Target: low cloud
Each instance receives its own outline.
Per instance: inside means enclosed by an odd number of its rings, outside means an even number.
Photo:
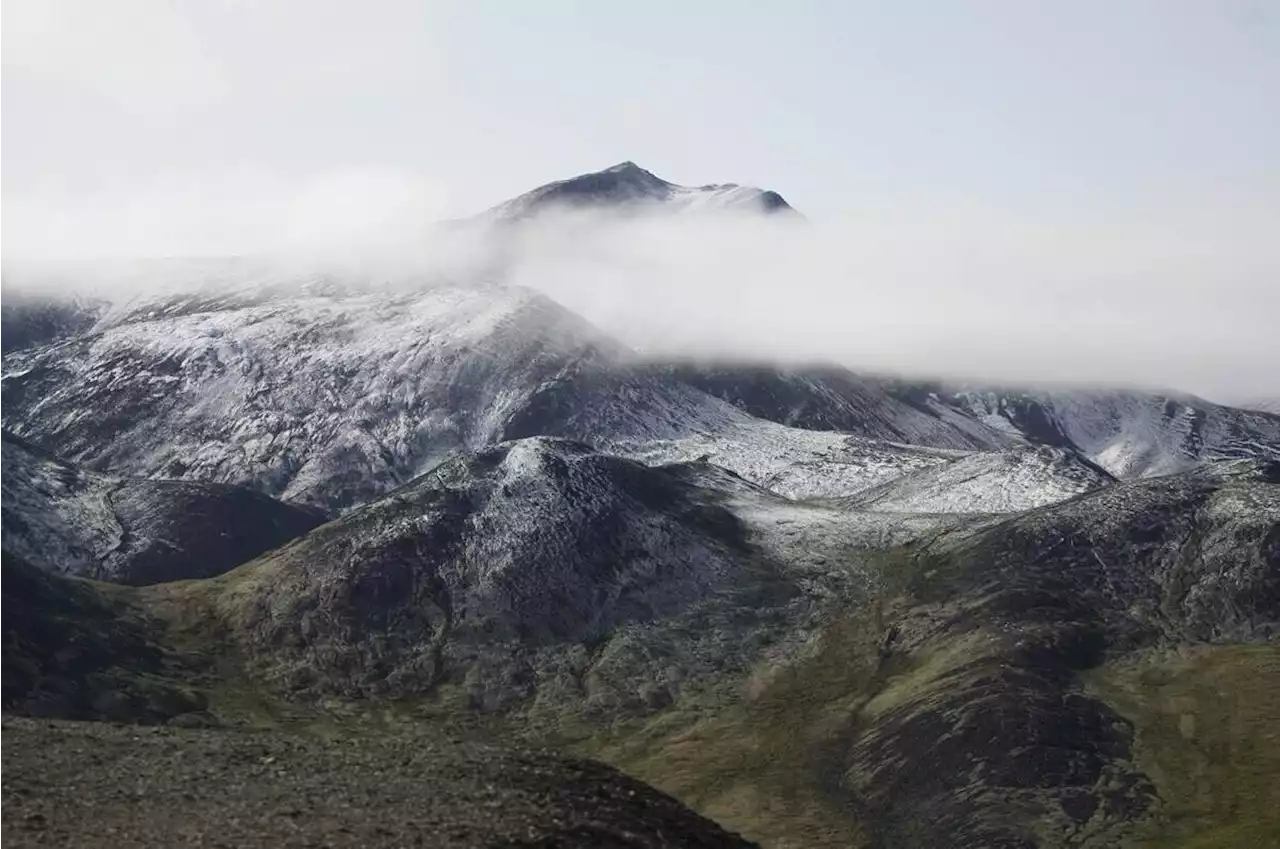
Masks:
[[[825,361],[878,372],[1019,384],[1066,383],[1177,388],[1224,400],[1280,395],[1273,373],[1280,354],[1273,318],[1280,309],[1280,246],[1273,237],[1274,209],[1260,200],[1157,198],[1139,207],[1040,218],[941,198],[908,198],[868,204],[839,221],[799,221],[731,214],[614,214],[556,211],[498,235],[472,227],[438,227],[443,200],[422,177],[376,169],[352,169],[288,183],[241,175],[199,184],[166,183],[147,190],[80,198],[5,198],[6,287],[36,277],[32,270],[77,262],[86,281],[104,256],[115,258],[113,286],[128,288],[130,277],[118,261],[127,257],[248,254],[341,273],[356,270],[373,279],[436,280],[501,279],[541,290],[648,355],[800,362]],[[108,285],[100,273],[91,286]]]

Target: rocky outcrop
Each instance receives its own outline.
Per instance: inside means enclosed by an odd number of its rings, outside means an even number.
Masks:
[[[679,617],[720,596],[741,590],[749,553],[741,523],[708,492],[686,484],[677,476],[561,440],[536,438],[508,443],[450,460],[412,483],[233,573],[214,603],[261,675],[295,692],[383,695],[426,692],[445,682],[461,683],[477,706],[494,707],[532,696],[561,663],[570,679],[594,663],[587,646],[604,646],[620,632]],[[633,689],[645,681],[650,669],[621,669]]]

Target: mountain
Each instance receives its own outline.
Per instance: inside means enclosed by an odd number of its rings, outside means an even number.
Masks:
[[[611,643],[634,628],[642,636],[663,621],[683,617],[721,597],[752,597],[756,606],[769,607],[769,596],[791,596],[783,580],[750,568],[742,524],[707,491],[665,471],[598,453],[579,443],[533,437],[453,458],[416,481],[233,573],[212,603],[260,676],[294,692],[385,695],[421,693],[444,686],[457,688],[471,704],[493,710],[547,690],[578,689],[589,658],[582,645]],[[626,680],[613,682],[597,667],[599,698],[644,699],[657,671],[627,663],[616,670]],[[694,643],[726,638],[710,632],[692,638]]]
[[[911,606],[888,635],[889,664],[899,671],[861,711],[866,730],[854,737],[846,764],[850,789],[864,802],[879,845],[914,845],[946,840],[952,846],[1059,845],[1065,832],[1107,846],[1155,813],[1159,798],[1176,807],[1165,766],[1178,757],[1203,758],[1197,747],[1224,743],[1188,734],[1179,741],[1156,736],[1158,715],[1122,711],[1114,681],[1139,666],[1158,676],[1171,647],[1217,663],[1248,663],[1242,674],[1256,674],[1273,662],[1280,607],[1280,467],[1245,462],[1117,485],[965,534],[942,537],[925,547],[907,590]],[[1183,723],[1192,723],[1208,703],[1187,698]],[[1238,710],[1280,711],[1273,696]],[[1223,827],[1215,799],[1204,826]],[[903,753],[927,751],[930,757],[903,759]],[[1243,722],[1232,733],[1256,733]]]
[[[900,512],[949,513],[1001,513],[1018,512],[1055,503],[1115,483],[1115,478],[1072,452],[1041,445],[1004,451],[969,454],[944,465],[933,465],[895,478],[884,484],[861,491],[850,498],[849,503],[871,510]]]
[[[5,431],[3,435],[3,549],[45,570],[131,584],[214,576],[303,534],[324,522],[322,512],[283,504],[253,490],[219,484],[119,478],[89,472],[66,463]]]
[[[401,484],[455,451],[522,436],[545,433],[580,438],[656,438],[714,429],[745,415],[683,384],[661,382],[629,364],[626,350],[544,296],[519,288],[442,286],[383,290],[347,289],[326,278],[242,280],[237,288],[207,290],[184,296],[140,297],[114,308],[89,334],[11,355],[3,363],[4,426],[73,462],[130,476],[174,478],[245,485],[288,500],[328,507],[348,507]]]
[[[661,371],[702,390],[760,418],[803,429],[847,432],[891,441],[931,447],[976,450],[999,449],[1019,440],[1004,429],[993,428],[941,401],[935,393],[898,393],[891,383],[832,365],[790,368],[769,364],[690,362],[656,366]]]
[[[648,462],[678,462],[705,457],[788,497],[847,496],[910,470],[959,456],[936,447],[986,448],[1009,444],[1006,436],[934,400],[910,405],[865,379],[842,377],[837,394],[813,379],[776,378],[768,394],[745,395],[699,373],[648,364],[555,302],[523,288],[473,285],[370,286],[330,277],[266,275],[232,267],[230,275],[187,292],[134,297],[110,308],[88,333],[12,354],[3,361],[3,421],[14,433],[77,463],[123,476],[226,483],[251,487],[274,497],[330,509],[348,509],[406,482],[455,452],[522,437],[548,435],[577,439]],[[849,433],[823,432],[786,426],[751,414],[780,418],[780,406],[761,399],[824,397]],[[793,397],[771,390],[780,384],[791,388]],[[869,437],[901,438],[912,445]]]
[[[900,442],[946,448],[989,450],[1017,444],[1041,444],[1077,452],[1121,479],[1186,470],[1199,463],[1236,459],[1280,457],[1280,416],[1264,411],[1224,406],[1186,395],[1157,394],[1134,390],[956,388],[940,383],[878,378],[835,366],[790,368],[781,366],[720,363],[679,363],[661,369],[757,417],[801,428],[850,432]]]
[[[1235,405],[1242,409],[1273,414],[1280,415],[1280,398],[1252,398]]]
[[[84,324],[51,322],[4,355],[4,709],[11,714],[186,726],[142,732],[6,720],[5,783],[5,839],[61,841],[109,829],[144,842],[171,826],[229,834],[368,845],[494,841],[509,845],[722,845],[731,838],[661,794],[769,846],[1061,847],[1267,845],[1280,830],[1280,695],[1280,419],[1181,396],[1122,390],[1017,390],[886,379],[829,366],[646,361],[543,295],[466,276],[450,281],[297,272],[239,260],[151,268],[165,285],[132,287]],[[486,227],[574,204],[680,211],[748,196],[720,186],[686,191],[629,164],[540,189],[492,212]],[[146,586],[111,585],[55,572],[66,569]],[[620,768],[661,793],[582,758]],[[247,545],[210,566],[232,540]]]
[[[1008,391],[978,390],[955,392],[947,400],[989,426],[1022,434],[1032,441],[1075,450],[1120,478],[1131,478],[1181,471],[1207,461],[1255,458],[1280,459],[1280,415],[1221,406],[1190,396],[1176,396],[1127,391]]]
[[[104,628],[128,615],[147,650],[88,658],[129,694],[140,679],[191,692],[193,701],[170,703],[178,716],[233,723],[248,704],[277,704],[266,715],[360,725],[396,705],[408,727],[460,727],[475,716],[495,735],[551,740],[616,764],[759,840],[801,835],[809,845],[1064,845],[1105,846],[1136,836],[1167,834],[1194,811],[1204,828],[1267,828],[1269,807],[1241,807],[1239,799],[1264,787],[1213,754],[1221,750],[1269,752],[1265,734],[1280,712],[1272,689],[1248,686],[1272,665],[1280,613],[1280,474],[1275,466],[1245,461],[1107,486],[1049,506],[1000,517],[866,512],[846,503],[792,502],[706,462],[649,467],[563,440],[533,437],[458,456],[410,484],[224,576],[131,589],[74,621]],[[1166,683],[1179,658],[1194,658],[1196,680],[1229,680],[1238,721],[1212,723],[1219,704],[1199,691],[1178,696],[1176,723],[1211,723],[1192,736],[1163,734],[1166,707],[1131,695],[1135,675]],[[1202,759],[1210,772],[1243,783],[1210,791],[1184,788],[1170,764]],[[16,622],[5,646],[31,645],[30,633],[49,616]],[[40,693],[54,692],[71,675],[46,666]],[[149,651],[165,665],[145,675],[131,670]],[[39,599],[22,581],[4,581],[6,594]],[[86,585],[27,569],[54,588]],[[33,704],[19,680],[7,702]],[[740,798],[779,800],[743,809]]]
[[[732,184],[712,184],[695,187],[687,187],[668,182],[628,160],[606,169],[546,184],[497,206],[482,214],[481,220],[489,222],[511,222],[525,220],[552,209],[613,208],[649,208],[676,211],[736,211],[769,214],[797,214],[777,192]]]

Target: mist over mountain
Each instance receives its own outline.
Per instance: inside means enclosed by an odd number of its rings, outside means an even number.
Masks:
[[[415,201],[422,177],[355,176],[327,180],[325,190],[298,189],[296,206],[307,214],[297,226],[272,224],[283,201],[261,201],[239,182],[216,210],[230,222],[261,222],[245,237],[231,233],[202,245],[163,236],[167,223],[188,216],[192,199],[180,192],[162,202],[137,197],[131,232],[160,234],[147,245],[110,235],[120,226],[105,210],[91,221],[66,226],[56,253],[26,251],[24,238],[8,239],[3,280],[9,298],[26,288],[115,296],[212,276],[219,261],[164,260],[138,265],[137,256],[225,254],[279,274],[320,274],[377,285],[498,281],[536,288],[646,354],[800,364],[833,363],[863,371],[1034,388],[1051,385],[1191,391],[1217,401],[1270,395],[1274,381],[1265,364],[1280,358],[1268,325],[1269,281],[1280,269],[1275,243],[1248,222],[1199,218],[1185,207],[1114,212],[1116,219],[1040,221],[976,206],[912,204],[860,212],[854,198],[844,219],[804,219],[772,190],[727,184],[684,187],[630,163],[550,183],[480,214],[442,226]],[[192,232],[218,232],[217,221],[190,220]]]

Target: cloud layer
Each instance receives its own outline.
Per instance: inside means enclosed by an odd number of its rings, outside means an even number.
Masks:
[[[31,270],[79,259],[82,279],[102,287],[105,277],[84,271],[100,258],[247,254],[322,269],[404,280],[494,278],[541,290],[648,354],[762,360],[831,361],[866,370],[997,382],[1119,384],[1177,388],[1223,399],[1280,395],[1274,376],[1280,345],[1272,320],[1280,309],[1280,245],[1273,239],[1265,196],[1221,202],[1157,196],[1148,206],[1042,220],[946,198],[911,198],[852,212],[843,220],[796,223],[743,215],[550,213],[500,238],[471,229],[435,226],[441,205],[427,178],[375,169],[353,169],[288,183],[243,173],[203,185],[172,183],[122,195],[6,200],[6,286],[32,279]],[[116,262],[115,286],[129,284]]]

